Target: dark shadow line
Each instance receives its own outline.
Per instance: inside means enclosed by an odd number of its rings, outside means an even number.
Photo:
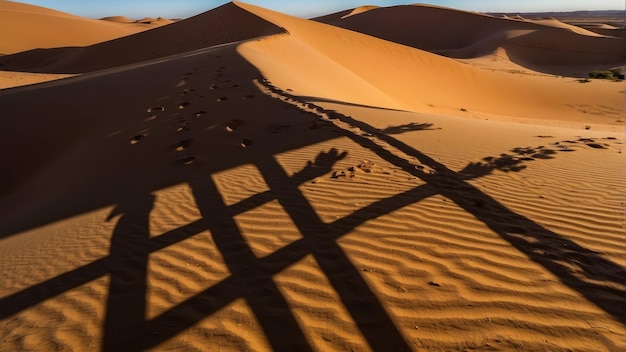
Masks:
[[[406,110],[391,108],[378,106],[374,106],[356,103],[353,103],[342,101],[326,98],[317,97],[309,96],[296,96],[298,99],[306,101],[326,103],[332,103],[349,106],[356,107],[360,107],[379,110],[389,111],[406,112],[411,112]]]
[[[398,195],[372,204],[358,211],[342,221],[327,225],[319,224],[326,229],[320,232],[321,238],[304,237],[261,259],[256,259],[253,276],[263,279],[255,284],[259,286],[266,285],[262,280],[271,281],[273,276],[281,272],[311,253],[311,247],[315,246],[316,259],[329,253],[337,250],[337,244],[333,241],[345,234],[351,229],[369,220],[393,211],[408,204],[421,200],[435,194],[434,190],[427,185],[422,185]],[[159,331],[159,336],[150,336],[143,348],[153,347],[172,337],[241,297],[237,287],[251,284],[240,276],[232,275],[227,278],[181,303],[174,308],[146,322],[146,331]],[[304,180],[313,178],[329,172],[332,158],[342,158],[343,154],[333,151],[326,153],[321,153],[314,162],[310,162],[303,170],[295,174],[285,183],[280,183],[281,191],[287,183],[289,188],[296,188]],[[244,211],[244,205],[257,204],[262,201],[277,199],[274,189],[248,198],[230,206],[227,215],[222,214],[220,218],[229,218]],[[381,333],[376,325],[371,325],[372,315],[362,316],[357,310],[355,321],[362,322],[363,328],[374,339]],[[357,291],[361,294],[362,288],[346,290],[334,275],[329,275],[329,280],[334,281],[335,289],[339,292],[348,292]],[[348,263],[353,274],[358,272],[349,261],[341,265],[344,269]],[[335,265],[331,254],[330,263],[322,257],[322,264]],[[167,327],[173,320],[179,322],[173,327]],[[385,351],[390,344],[384,344],[381,349]],[[405,200],[398,203],[395,197],[399,197]],[[297,202],[294,209],[300,214]],[[207,195],[198,195],[203,200]],[[203,188],[201,184],[193,189]],[[187,314],[190,309],[195,314]],[[261,275],[255,272],[262,269]],[[357,309],[363,308],[361,302]],[[210,211],[213,217],[217,213]],[[375,346],[381,346],[374,340]],[[220,196],[214,192],[213,197]],[[338,253],[344,258],[346,254]],[[207,211],[213,208],[203,208]],[[354,283],[354,279],[347,281]],[[285,175],[281,168],[280,173]],[[397,329],[393,326],[392,331]],[[351,306],[349,301],[347,306]]]
[[[237,277],[240,284],[237,288],[240,297],[244,297],[255,315],[273,349],[278,350],[293,350],[295,346],[300,350],[310,350],[306,339],[290,309],[289,305],[272,279],[272,275],[267,272],[248,245],[240,231],[229,208],[224,202],[215,184],[209,176],[198,181],[191,181],[190,185],[198,207],[218,249],[222,255],[224,261],[232,276]],[[218,298],[221,302],[227,301],[230,296],[225,299]]]
[[[104,257],[70,271],[49,279],[18,292],[0,299],[0,319],[3,319],[46,300],[62,293],[68,291],[107,274],[118,264],[109,255]],[[201,220],[197,220],[152,239],[145,247],[146,255],[182,241],[197,234],[206,229]]]
[[[107,256],[68,272],[47,280],[43,282],[29,287],[13,294],[0,299],[0,319],[4,319],[23,310],[27,309],[48,299],[80,286],[88,282],[108,274],[111,263],[110,257]]]
[[[284,171],[278,161],[272,156],[256,162],[258,167],[270,189],[274,190],[280,204],[299,230],[320,267],[337,293],[372,349],[376,351],[385,351],[391,348],[395,351],[410,351],[410,348],[387,313],[357,269],[335,241],[336,236],[332,236],[333,228],[323,223],[313,208],[295,184]]]
[[[382,158],[409,173],[432,185],[439,185],[439,193],[452,200],[466,211],[471,214],[520,251],[558,277],[564,284],[580,293],[587,299],[622,323],[626,325],[626,312],[618,308],[623,303],[624,291],[614,289],[583,281],[571,273],[569,268],[558,262],[562,261],[580,266],[579,260],[573,262],[572,257],[585,259],[586,265],[581,268],[585,276],[599,282],[609,281],[622,286],[626,280],[626,272],[618,265],[594,252],[583,248],[573,241],[547,229],[526,217],[512,211],[496,200],[465,181],[463,176],[449,169],[440,163],[400,141],[390,136],[378,133],[377,137],[406,154],[413,157],[435,170],[435,174],[427,174],[417,170],[407,161],[386,150],[367,138],[344,130],[344,135],[363,147],[371,150]],[[335,117],[344,122],[357,127],[374,135],[378,130],[368,124],[335,113]],[[510,234],[512,224],[516,229],[523,228],[528,230],[525,236],[538,240],[538,244]],[[500,214],[500,221],[494,220],[494,214]],[[607,294],[615,296],[607,298]],[[458,193],[461,188],[463,193]]]

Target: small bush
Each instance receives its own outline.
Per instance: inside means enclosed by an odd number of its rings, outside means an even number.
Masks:
[[[623,80],[625,77],[620,68],[613,68],[615,69],[601,71],[599,70],[593,71],[589,73],[589,77],[591,78],[598,79],[618,80]]]

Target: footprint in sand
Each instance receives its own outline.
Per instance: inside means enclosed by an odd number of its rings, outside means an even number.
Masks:
[[[188,131],[189,129],[189,122],[185,120],[182,120],[182,124],[177,130],[177,132],[181,132]]]
[[[196,157],[194,156],[188,156],[178,159],[178,161],[186,165],[189,165],[193,163]]]
[[[181,102],[176,105],[178,105],[178,109],[181,110],[185,108],[190,105],[191,105],[191,103],[186,101],[185,102]]]
[[[219,86],[218,86],[214,84],[210,86],[210,89],[213,90],[219,89]]]
[[[228,132],[232,132],[237,129],[244,125],[244,121],[240,119],[237,119],[233,120],[226,125],[226,129]]]
[[[189,148],[191,144],[191,140],[189,139],[185,140],[180,140],[176,145],[175,151],[179,152],[183,151]]]
[[[194,90],[196,89],[185,89],[181,94],[181,96],[183,96],[196,91]]]
[[[357,176],[353,169],[351,172],[350,170],[346,171],[347,170],[336,170],[338,171],[333,171],[333,173],[331,176],[332,179],[357,180]]]
[[[216,100],[219,102],[220,102],[228,100],[228,97],[221,97]]]
[[[204,111],[199,111],[194,114],[196,117],[200,117],[206,114],[208,112]]]
[[[130,139],[130,144],[135,145],[133,144],[137,144],[140,140],[144,138],[144,135],[139,134],[134,136]]]
[[[243,139],[242,140],[240,145],[244,148],[248,147],[249,146],[254,143],[253,141],[245,138]]]
[[[363,160],[357,167],[367,173],[371,173],[373,170],[375,164],[371,161],[367,160]]]
[[[246,100],[254,98],[254,95],[247,95],[243,97],[242,96],[242,100]]]
[[[153,107],[148,109],[147,112],[162,112],[166,109],[164,107],[160,106],[156,107]]]

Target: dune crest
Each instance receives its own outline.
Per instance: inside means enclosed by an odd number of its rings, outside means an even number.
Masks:
[[[377,8],[357,15],[335,20],[329,24],[454,58],[476,58],[486,56],[501,48],[511,52],[510,56],[514,63],[532,70],[561,75],[580,74],[574,66],[586,66],[585,70],[590,71],[598,67],[617,66],[626,60],[622,41],[616,38],[607,38],[592,31],[553,20],[540,20],[542,21],[512,19],[430,5],[415,5]],[[443,22],[455,24],[448,26],[440,26]],[[412,32],[406,29],[413,28]]]
[[[148,31],[83,48],[74,48],[52,49],[48,51],[37,50],[0,58],[0,65],[7,62],[6,66],[13,70],[22,70],[27,69],[32,72],[53,73],[81,73],[150,60],[212,46],[280,32],[279,28],[239,8],[230,2],[219,7],[193,17]],[[124,52],[124,55],[117,55],[118,52]]]
[[[379,8],[379,6],[369,5],[364,5],[366,6],[361,6],[353,10],[348,14],[344,16],[341,17],[341,19],[345,19],[345,18],[363,13],[374,9]]]

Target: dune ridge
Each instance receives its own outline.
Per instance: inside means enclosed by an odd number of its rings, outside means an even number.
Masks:
[[[97,44],[83,48],[68,48],[44,50],[36,50],[1,58],[0,63],[12,70],[27,70],[31,72],[54,73],[82,73],[155,59],[224,43],[237,41],[279,32],[280,29],[239,8],[230,2],[222,6],[190,18],[135,35]],[[181,37],[179,33],[194,33],[194,35],[185,35]],[[119,50],[124,51],[124,55],[116,55]]]
[[[589,65],[606,64],[619,65],[625,61],[621,40],[614,38],[606,38],[592,31],[563,23],[557,20],[514,20],[495,17],[489,15],[426,5],[382,7],[381,8],[333,21],[333,25],[447,56],[457,58],[468,58],[479,57],[493,52],[500,47],[516,53],[513,59],[517,64],[535,69],[543,67],[547,64],[560,65]],[[441,27],[444,19],[455,25]],[[409,32],[406,28],[417,28]]]

